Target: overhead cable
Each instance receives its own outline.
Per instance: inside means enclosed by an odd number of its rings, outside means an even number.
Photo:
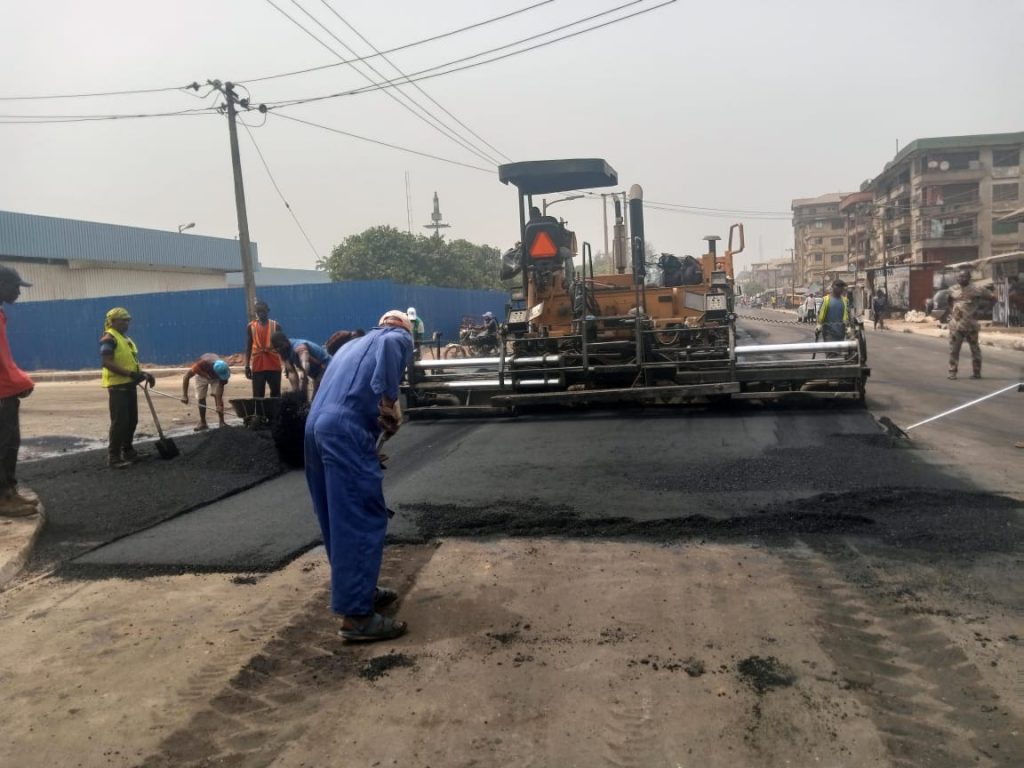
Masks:
[[[659,9],[676,2],[678,0],[665,0],[657,5],[641,9],[632,13],[528,47],[484,60],[449,69],[444,68],[514,46],[526,41],[549,35],[555,32],[634,5],[645,0],[632,0],[632,1],[608,10],[512,43],[434,66],[409,74],[404,82],[416,82],[467,70],[512,57],[610,26]],[[367,93],[392,87],[386,84],[357,88],[325,95],[272,102],[266,102],[268,108],[276,109],[341,97]]]
[[[404,152],[470,169],[484,172],[492,175],[496,173],[495,169],[482,167],[421,151],[367,137],[282,113],[274,112],[272,116],[318,128],[334,133],[370,143]]]
[[[357,58],[349,61],[363,61],[409,49],[449,37],[470,30],[488,25],[535,9],[550,4],[556,0],[541,0],[526,7],[443,33],[385,50],[374,54]],[[236,82],[254,83],[289,77],[343,66],[349,62],[343,61],[281,73],[253,78],[244,78]]]
[[[399,96],[410,99],[402,90],[396,95],[390,91],[385,91],[386,95],[413,115],[439,133],[486,162],[497,164],[493,159],[467,142],[445,127],[429,115],[425,116],[405,102]],[[376,85],[375,81],[353,63],[347,60],[330,45],[321,39],[313,32],[279,6],[272,0],[266,0],[267,3],[306,34],[337,57],[344,63],[350,65],[355,71],[372,85]],[[290,1],[325,31],[336,41],[351,52],[347,45],[295,0]]]
[[[451,118],[459,125],[505,160],[510,161],[511,159],[487,141],[425,91],[422,87],[415,83],[411,83],[421,94]],[[322,4],[326,6],[339,20],[376,53],[381,53],[371,42],[333,8],[327,0],[321,0]],[[383,58],[404,80],[408,81],[408,76],[389,58],[385,55],[381,54]],[[394,82],[392,79],[387,82]]]
[[[249,126],[243,122],[242,123],[273,186],[279,197],[293,219],[297,227],[313,252],[317,262],[321,261],[319,255],[313,243],[300,222],[295,212],[283,194],[273,175],[271,170]]]

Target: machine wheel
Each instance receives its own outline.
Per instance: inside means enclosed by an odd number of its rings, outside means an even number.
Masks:
[[[442,354],[443,359],[461,359],[467,357],[466,349],[461,345],[453,343],[449,343],[444,348]]]

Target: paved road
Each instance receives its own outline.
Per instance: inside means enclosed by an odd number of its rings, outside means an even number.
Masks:
[[[390,529],[394,541],[420,541],[445,535],[603,535],[667,537],[832,534],[863,530],[873,520],[881,537],[925,532],[935,509],[962,508],[1001,518],[1003,502],[981,492],[1019,492],[1020,453],[1011,446],[1024,432],[1024,414],[1019,395],[1012,392],[915,433],[913,443],[888,439],[875,420],[883,414],[904,426],[1017,380],[1023,357],[1019,352],[986,349],[986,380],[946,380],[944,341],[914,335],[878,332],[870,335],[868,409],[825,407],[799,408],[738,404],[717,408],[607,410],[481,420],[418,421],[407,424],[387,449],[393,458],[384,485],[390,505],[399,511]],[[78,564],[151,569],[271,570],[316,542],[317,534],[300,477],[288,475],[247,493],[98,550]],[[748,344],[812,340],[814,331],[785,312],[745,311],[740,336]],[[988,534],[958,542],[955,527],[941,546],[956,548],[989,547]],[[880,499],[901,510],[897,533],[877,518]],[[266,541],[232,534],[234,530],[266,533]]]

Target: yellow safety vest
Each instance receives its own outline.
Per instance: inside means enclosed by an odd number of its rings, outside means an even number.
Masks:
[[[121,334],[112,328],[106,330],[106,333],[113,337],[117,343],[113,354],[113,364],[127,371],[139,371],[138,354],[136,345],[130,338]],[[107,387],[134,383],[130,377],[117,374],[103,366],[102,371],[102,386]]]
[[[830,300],[832,298],[832,294],[827,294],[824,299],[818,315],[818,324],[824,324]],[[847,325],[849,321],[849,306],[847,298],[845,296],[842,298],[843,308],[842,322]]]

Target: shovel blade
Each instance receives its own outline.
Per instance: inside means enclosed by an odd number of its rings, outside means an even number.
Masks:
[[[156,441],[156,448],[159,455],[162,459],[168,460],[177,457],[180,453],[178,448],[172,439],[168,438],[162,438]]]

